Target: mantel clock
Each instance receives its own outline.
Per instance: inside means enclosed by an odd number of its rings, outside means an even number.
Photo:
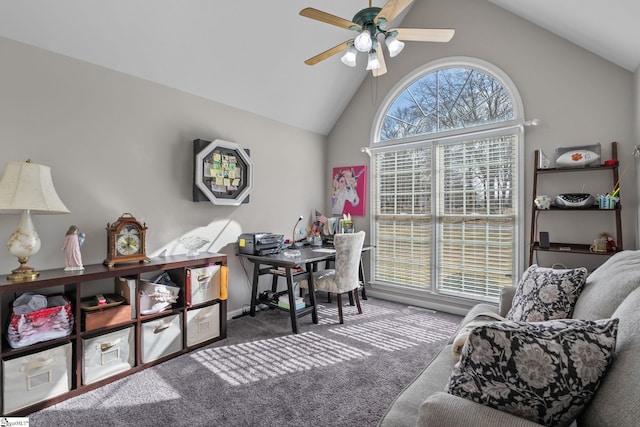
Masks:
[[[134,262],[149,262],[150,260],[146,255],[146,250],[145,237],[147,228],[145,224],[141,223],[129,213],[124,213],[114,222],[107,225],[107,256],[103,263],[111,268],[116,264]]]

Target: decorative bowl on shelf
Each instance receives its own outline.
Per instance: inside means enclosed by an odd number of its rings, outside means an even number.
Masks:
[[[200,236],[193,235],[189,236],[185,236],[179,239],[178,243],[184,246],[187,250],[187,256],[194,257],[199,255],[199,250],[205,245],[210,242],[210,240]]]

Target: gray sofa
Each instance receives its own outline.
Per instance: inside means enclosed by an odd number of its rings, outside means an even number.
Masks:
[[[614,360],[609,367],[597,392],[586,408],[574,423],[579,427],[587,426],[600,427],[612,426],[621,427],[640,425],[640,251],[622,251],[611,257],[588,277],[573,312],[573,318],[592,320],[611,318],[619,318],[619,323]],[[488,427],[501,426],[536,426],[540,425],[515,416],[445,392],[445,387],[456,361],[452,354],[452,340],[412,383],[408,385],[394,401],[380,422],[379,427],[420,426],[435,426],[439,427],[460,426]],[[503,289],[499,308],[489,304],[478,304],[467,315],[461,325],[476,318],[478,314],[490,311],[506,316],[512,302],[515,288]]]

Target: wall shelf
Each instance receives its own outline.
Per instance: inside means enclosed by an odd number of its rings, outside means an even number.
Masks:
[[[551,216],[560,215],[592,214],[596,212],[615,216],[616,229],[614,237],[618,251],[623,250],[621,216],[622,205],[618,202],[615,209],[599,209],[596,205],[583,209],[561,208],[553,206],[549,209],[543,210],[537,208],[534,201],[538,193],[538,181],[542,175],[555,174],[562,174],[591,173],[599,171],[611,171],[611,185],[617,185],[619,181],[618,165],[611,166],[607,165],[592,166],[577,168],[554,168],[542,169],[538,168],[540,152],[536,149],[534,163],[533,186],[531,204],[532,208],[529,261],[530,266],[533,262],[534,256],[538,251],[543,252],[571,253],[582,255],[612,256],[615,252],[596,252],[590,251],[590,243],[577,243],[551,242],[548,248],[540,248],[540,242],[536,240],[536,226],[538,216],[548,212]],[[617,143],[612,141],[611,146],[612,159],[617,161]]]

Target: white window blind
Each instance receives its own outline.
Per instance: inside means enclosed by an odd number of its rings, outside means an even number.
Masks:
[[[395,283],[412,286],[425,287],[430,285],[432,240],[431,236],[432,220],[431,203],[432,197],[431,148],[420,148],[381,153],[374,155],[375,173],[378,179],[375,213],[376,235],[376,250],[374,276],[378,281]]]
[[[492,299],[497,298],[501,287],[512,285],[515,258],[517,199],[517,135],[508,135],[439,146],[438,165],[439,184],[437,216],[438,220],[437,291],[444,293]]]

